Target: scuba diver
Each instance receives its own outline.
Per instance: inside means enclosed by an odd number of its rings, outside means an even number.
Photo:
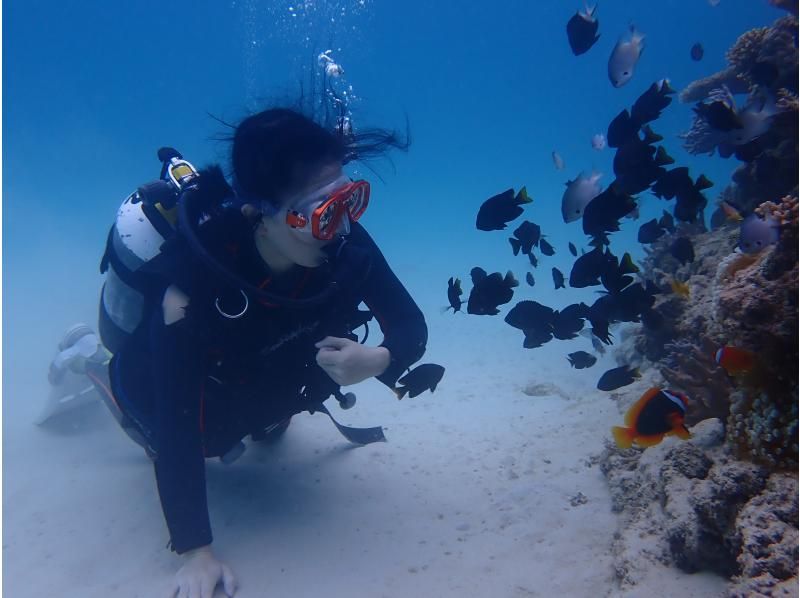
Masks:
[[[86,323],[78,323],[68,328],[58,346],[58,352],[49,365],[48,378],[50,389],[46,404],[34,422],[40,426],[49,422],[54,418],[75,408],[97,402],[99,398],[96,386],[86,372],[94,365],[105,366],[110,356],[92,329]]]
[[[161,148],[162,178],[142,187],[124,201],[111,230],[100,270],[106,273],[100,304],[100,331],[104,344],[113,354],[105,380],[97,383],[106,390],[106,403],[127,434],[144,448],[154,465],[156,484],[173,551],[186,557],[175,577],[171,597],[210,598],[219,583],[230,597],[235,591],[234,573],[211,551],[212,533],[206,497],[205,458],[218,457],[229,464],[245,450],[243,439],[268,440],[282,433],[295,413],[320,411],[332,418],[322,402],[333,395],[344,409],[352,406],[356,397],[339,389],[374,377],[390,388],[425,352],[428,331],[423,315],[359,220],[371,200],[369,182],[350,179],[342,170],[349,161],[380,156],[392,147],[406,149],[409,143],[382,129],[343,135],[341,127],[329,129],[293,109],[273,108],[245,118],[235,129],[232,141],[232,186],[217,165],[198,171],[173,148]],[[382,428],[349,428],[334,422],[341,433],[358,445],[383,440]],[[384,336],[377,347],[364,344],[355,333],[374,315]]]

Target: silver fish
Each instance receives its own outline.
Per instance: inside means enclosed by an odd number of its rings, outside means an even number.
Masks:
[[[552,159],[555,166],[557,170],[563,170],[565,165],[564,161],[560,155],[556,151],[552,151]]]
[[[592,136],[591,143],[592,148],[598,151],[603,150],[606,146],[606,141],[605,137],[602,133],[598,133]]]
[[[738,111],[738,115],[741,120],[743,127],[740,129],[734,129],[726,133],[724,141],[735,146],[743,145],[762,135],[767,132],[777,111],[774,101],[770,98],[765,98],[762,100],[758,98],[752,98],[742,109]]]
[[[562,216],[565,223],[571,222],[581,218],[585,207],[592,199],[600,193],[599,179],[602,177],[602,173],[594,171],[587,177],[582,171],[575,180],[566,182],[567,188],[562,197]]]
[[[597,337],[593,335],[590,329],[585,328],[579,332],[580,335],[588,338],[591,342],[594,350],[601,355],[604,355],[606,351],[604,345]]]
[[[608,61],[608,75],[613,87],[618,88],[624,85],[632,78],[636,66],[644,49],[643,41],[645,36],[638,32],[632,24],[630,27],[630,40],[624,42],[621,37],[614,48]]]
[[[755,214],[751,214],[743,220],[740,226],[740,234],[738,247],[745,253],[756,253],[760,251],[764,248],[777,242],[779,238],[779,223],[773,218],[769,217],[762,219]]]

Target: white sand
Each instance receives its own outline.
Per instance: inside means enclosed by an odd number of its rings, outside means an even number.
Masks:
[[[713,596],[723,585],[716,577],[688,576],[668,568],[653,571],[645,584],[624,595],[617,589],[609,546],[617,524],[601,471],[586,464],[621,417],[614,402],[592,387],[601,372],[614,364],[608,356],[587,373],[570,369],[564,357],[568,351],[588,348],[588,341],[554,342],[533,352],[521,349],[522,335],[496,319],[435,314],[431,320],[431,343],[424,361],[440,362],[449,369],[437,392],[398,402],[391,392],[373,379],[355,388],[360,402],[351,412],[330,408],[343,424],[385,426],[388,443],[352,449],[323,414],[297,416],[279,446],[252,446],[235,465],[208,462],[208,490],[216,553],[233,567],[239,583],[238,597],[290,596],[363,597],[453,596]],[[4,427],[4,595],[15,598],[66,597],[159,597],[182,561],[165,547],[168,536],[159,505],[151,465],[98,405],[86,407],[71,434],[40,429],[31,424],[43,399],[45,387],[40,382],[25,396],[7,387]],[[572,398],[528,396],[521,391],[530,382],[554,383]],[[569,500],[580,492],[587,501],[572,507]]]

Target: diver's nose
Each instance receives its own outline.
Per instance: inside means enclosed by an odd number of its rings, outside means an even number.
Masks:
[[[343,236],[350,234],[350,219],[348,215],[345,215],[341,220],[335,234]]]

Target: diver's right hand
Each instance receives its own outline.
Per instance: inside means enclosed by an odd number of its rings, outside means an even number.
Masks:
[[[169,598],[213,598],[215,587],[221,582],[226,595],[230,597],[234,596],[236,584],[232,571],[228,566],[217,560],[211,551],[210,544],[188,552],[184,555],[186,561],[176,574]]]

